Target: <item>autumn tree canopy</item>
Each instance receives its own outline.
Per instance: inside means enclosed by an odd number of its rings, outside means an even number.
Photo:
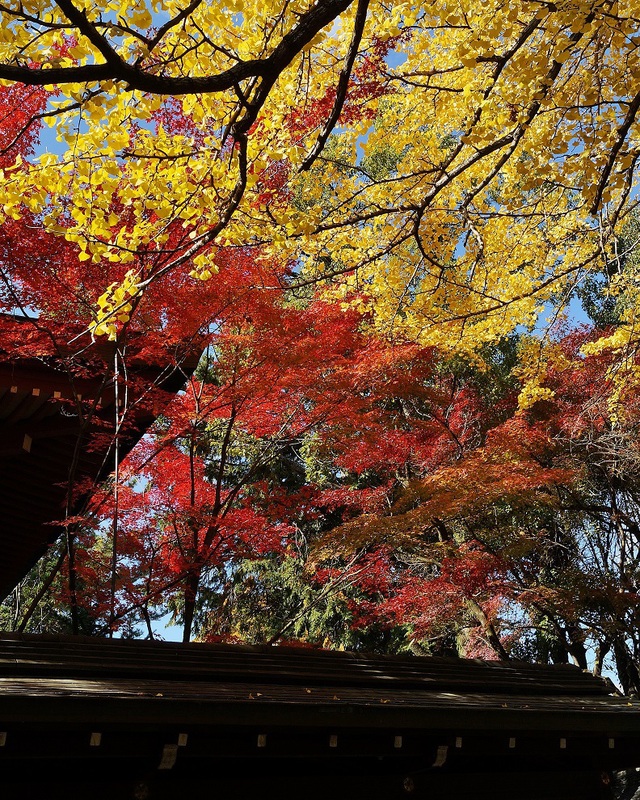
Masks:
[[[629,445],[637,428],[638,158],[640,7],[637,3],[443,0],[430,4],[365,0],[92,3],[67,0],[10,0],[0,5],[0,306],[5,315],[2,359],[53,358],[74,378],[91,364],[127,397],[155,398],[153,386],[133,388],[126,369],[133,358],[161,365],[195,350],[204,353],[200,366],[127,462],[119,463],[117,443],[127,426],[127,401],[107,431],[117,470],[81,509],[76,475],[68,474],[67,535],[13,615],[16,628],[35,624],[34,610],[48,593],[76,629],[101,634],[153,629],[155,617],[170,611],[189,637],[279,641],[291,637],[319,643],[573,661],[599,669],[611,652],[625,689],[639,688],[637,463]],[[593,325],[570,331],[562,311],[578,296]],[[15,312],[29,319],[29,336],[5,322]],[[93,412],[85,397],[75,410],[89,420]]]

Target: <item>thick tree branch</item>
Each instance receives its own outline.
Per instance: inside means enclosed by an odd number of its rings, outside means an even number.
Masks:
[[[65,15],[77,28],[79,32],[89,40],[94,47],[98,50],[105,60],[107,64],[111,64],[115,67],[125,63],[104,37],[97,31],[95,27],[89,20],[85,11],[81,11],[69,0],[55,0],[58,6]]]
[[[301,50],[326,26],[330,24],[351,5],[354,0],[322,0],[300,17],[299,21],[282,39],[269,57],[239,62],[228,69],[214,75],[195,77],[175,77],[150,73],[123,60],[107,41],[75,6],[68,0],[59,0],[58,5],[83,35],[87,37],[106,60],[103,64],[44,69],[12,64],[0,64],[0,79],[32,85],[56,85],[111,80],[125,83],[128,89],[163,95],[178,95],[221,92],[231,89],[243,80],[253,77],[261,77],[271,87],[281,73]]]
[[[591,214],[596,214],[602,202],[604,191],[607,185],[618,155],[623,145],[640,109],[640,92],[638,92],[629,106],[625,119],[618,130],[616,140],[611,148],[607,162],[603,170],[597,187],[594,201],[591,210]]]
[[[344,66],[340,74],[333,109],[312,150],[299,168],[299,171],[305,171],[309,169],[322,151],[331,133],[339,118],[346,99],[351,74],[363,33],[369,5],[369,0],[359,0],[354,25],[352,38]]]

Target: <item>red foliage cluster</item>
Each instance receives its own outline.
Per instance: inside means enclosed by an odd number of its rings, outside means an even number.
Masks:
[[[42,87],[31,87],[19,84],[0,85],[0,169],[5,169],[13,166],[18,156],[25,158],[32,154],[40,132],[42,121],[40,116],[45,109],[49,92]]]

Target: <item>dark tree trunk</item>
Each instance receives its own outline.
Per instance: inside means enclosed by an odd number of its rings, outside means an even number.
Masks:
[[[613,641],[613,646],[618,676],[624,693],[634,697],[640,696],[640,675],[637,667],[630,655],[624,642],[619,639]]]

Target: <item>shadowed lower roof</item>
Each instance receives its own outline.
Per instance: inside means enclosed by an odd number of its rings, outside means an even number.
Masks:
[[[341,720],[341,724],[387,726],[398,720],[419,728],[447,723],[468,730],[492,726],[497,729],[519,728],[618,732],[640,731],[640,705],[616,693],[610,683],[570,665],[546,666],[523,663],[407,656],[381,656],[286,647],[157,642],[6,633],[0,640],[0,708],[14,697],[49,699],[62,703],[79,699],[114,709],[134,702],[144,708],[144,718],[168,720],[175,709],[198,721],[240,718],[247,709],[260,720],[284,724],[290,711],[298,721],[305,710],[322,708],[325,720]]]
[[[294,648],[90,639],[82,637],[0,634],[0,771],[20,798],[26,786],[51,798],[158,798],[205,797],[333,800],[414,798],[491,798],[495,800],[583,800],[609,798],[610,770],[640,766],[640,704],[614,693],[609,683],[572,667],[404,656],[381,656]]]

